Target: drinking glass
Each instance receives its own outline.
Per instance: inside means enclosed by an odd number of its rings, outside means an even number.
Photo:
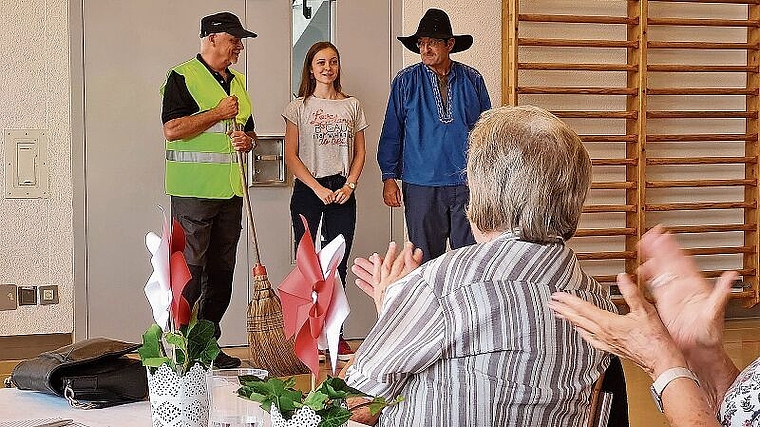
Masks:
[[[237,368],[235,369],[213,369],[209,371],[207,378],[209,398],[209,427],[264,427],[264,414],[258,402],[251,401],[238,396],[237,391],[241,386],[239,376],[255,376],[263,379],[269,374],[266,370],[247,368]]]

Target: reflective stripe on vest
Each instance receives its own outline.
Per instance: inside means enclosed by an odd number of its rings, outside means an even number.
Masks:
[[[204,132],[192,138],[166,142],[166,194],[178,196],[217,199],[225,199],[242,194],[242,187],[235,154],[227,133],[227,123],[220,121]],[[196,57],[177,66],[172,70],[183,76],[188,90],[202,112],[212,109],[228,95],[208,70]],[[229,70],[234,76],[230,85],[230,93],[238,98],[238,114],[234,119],[239,123],[245,123],[251,115],[251,103],[245,88],[245,76],[233,70]]]
[[[166,150],[166,160],[175,162],[192,163],[215,163],[228,164],[236,160],[236,155],[232,153],[212,153],[198,152],[182,151]]]

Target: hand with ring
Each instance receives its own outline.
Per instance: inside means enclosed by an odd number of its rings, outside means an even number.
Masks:
[[[660,317],[680,349],[685,351],[696,348],[722,345],[723,328],[725,307],[730,296],[730,290],[733,282],[737,276],[737,272],[725,272],[713,285],[704,278],[693,259],[687,256],[676,243],[675,238],[659,224],[644,235],[638,245],[640,253],[645,261],[639,268],[638,273],[645,282],[654,299]]]

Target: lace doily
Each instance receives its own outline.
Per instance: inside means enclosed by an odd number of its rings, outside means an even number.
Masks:
[[[317,427],[321,421],[321,417],[314,412],[314,410],[309,407],[305,407],[298,409],[290,420],[285,420],[275,406],[272,406],[270,415],[272,427]]]
[[[206,378],[206,370],[199,364],[195,364],[184,376],[180,376],[166,365],[160,366],[152,376],[148,371],[148,380],[152,417],[152,427],[186,427],[190,426],[207,427],[209,411]]]

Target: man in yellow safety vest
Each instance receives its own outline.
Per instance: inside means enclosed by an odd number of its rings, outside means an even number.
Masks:
[[[192,277],[186,286],[183,294],[191,306],[197,301],[199,305],[199,317],[215,322],[217,339],[221,334],[219,324],[230,302],[237,247],[241,231],[242,207],[242,187],[235,151],[248,152],[253,148],[256,139],[250,99],[246,90],[246,76],[228,67],[236,62],[244,47],[241,39],[258,35],[243,28],[238,17],[229,12],[220,12],[201,18],[201,49],[197,56],[171,69],[161,90],[163,97],[162,114],[163,130],[166,141],[166,166],[165,183],[166,193],[170,195],[172,216],[178,220],[186,232],[185,254]],[[221,352],[213,364],[220,368],[234,368],[240,366],[240,360]]]

